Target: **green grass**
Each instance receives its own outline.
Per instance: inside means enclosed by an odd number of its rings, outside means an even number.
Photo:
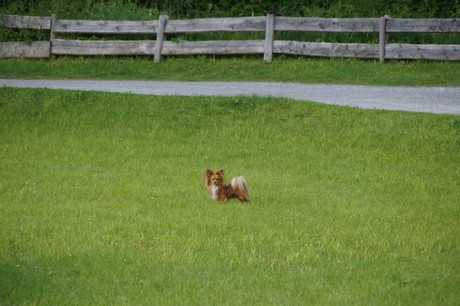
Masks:
[[[456,116],[365,110],[253,97],[153,97],[119,94],[0,88],[0,304],[83,305],[105,304],[130,305],[280,305],[456,305],[460,299],[460,185],[460,119]],[[249,182],[252,203],[245,205],[235,201],[222,205],[209,199],[204,186],[204,170],[225,168],[228,178],[243,174]]]
[[[271,64],[264,63],[261,56],[255,57],[173,57],[167,58],[160,64],[154,64],[152,59],[146,58],[78,58],[60,57],[56,60],[36,60],[6,59],[0,60],[0,78],[53,79],[99,79],[130,80],[163,80],[186,81],[258,81],[347,84],[372,85],[413,86],[460,86],[460,79],[457,74],[460,69],[460,62],[395,61],[386,63],[382,65],[377,61],[370,61],[350,59],[324,59],[281,57],[276,57]]]

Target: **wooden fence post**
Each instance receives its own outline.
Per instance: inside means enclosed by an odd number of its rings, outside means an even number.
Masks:
[[[155,46],[154,58],[154,62],[156,63],[160,63],[161,61],[161,56],[163,44],[165,37],[164,33],[167,21],[168,21],[169,17],[164,15],[161,15],[160,17],[158,31],[157,29],[157,34]]]
[[[266,17],[266,25],[265,38],[264,57],[264,61],[269,63],[272,61],[273,55],[274,34],[275,30],[275,14],[271,13],[268,13]]]
[[[379,59],[380,63],[384,63],[385,59],[385,51],[386,45],[388,41],[388,36],[386,32],[387,22],[390,17],[388,15],[384,15],[386,16],[380,18],[379,40]]]
[[[58,18],[56,14],[52,14],[51,16],[50,23],[50,51],[49,58],[54,59],[57,57],[54,55],[53,54],[53,40],[56,39],[56,35],[54,31],[54,28]]]

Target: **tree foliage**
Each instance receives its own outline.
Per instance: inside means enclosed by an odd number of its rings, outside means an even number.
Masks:
[[[182,17],[239,16],[264,15],[268,11],[276,12],[282,15],[296,17],[296,16],[309,17],[315,16],[330,17],[378,17],[388,14],[398,17],[413,18],[450,18],[459,17],[460,13],[460,4],[458,0],[379,0],[375,1],[371,0],[280,0],[199,0],[137,0],[136,3],[141,6],[155,8],[161,11],[166,11],[176,18]]]
[[[112,1],[88,0],[0,0],[0,13],[47,15],[54,13],[66,18],[73,18],[136,19],[150,19],[160,13],[168,15],[173,18],[222,17],[260,16],[270,12],[275,12],[285,16],[300,17],[379,17],[387,14],[393,17],[410,18],[458,18],[460,14],[460,0],[370,0],[236,0],[116,0]]]

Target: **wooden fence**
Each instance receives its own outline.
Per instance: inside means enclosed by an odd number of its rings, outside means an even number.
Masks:
[[[394,19],[387,16],[379,18],[296,18],[277,16],[269,14],[264,17],[230,18],[215,18],[184,20],[169,20],[167,16],[161,16],[157,21],[111,21],[65,20],[58,19],[56,15],[49,17],[40,17],[9,15],[0,15],[1,27],[14,28],[24,28],[50,31],[50,40],[29,43],[19,42],[8,42],[0,43],[0,57],[48,58],[58,55],[140,55],[153,56],[156,63],[160,62],[162,56],[183,55],[220,55],[243,54],[264,54],[264,61],[271,62],[274,54],[283,54],[303,56],[330,57],[346,57],[378,59],[382,62],[388,59],[460,60],[460,33],[458,44],[445,45],[388,43],[388,38],[391,33],[456,33],[460,32],[460,19]],[[340,33],[378,33],[378,44],[350,43],[323,43],[275,40],[275,32],[317,32]],[[175,41],[168,41],[167,36],[172,34],[187,33],[208,33],[211,32],[265,32],[265,40]],[[78,40],[61,38],[62,34],[107,35],[134,35],[143,34],[152,35],[152,40]]]

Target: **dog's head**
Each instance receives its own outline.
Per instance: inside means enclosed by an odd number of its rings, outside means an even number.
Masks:
[[[212,185],[217,186],[222,186],[224,183],[224,170],[220,170],[214,173],[213,171],[209,170],[207,170],[205,179],[207,187],[208,186]]]

